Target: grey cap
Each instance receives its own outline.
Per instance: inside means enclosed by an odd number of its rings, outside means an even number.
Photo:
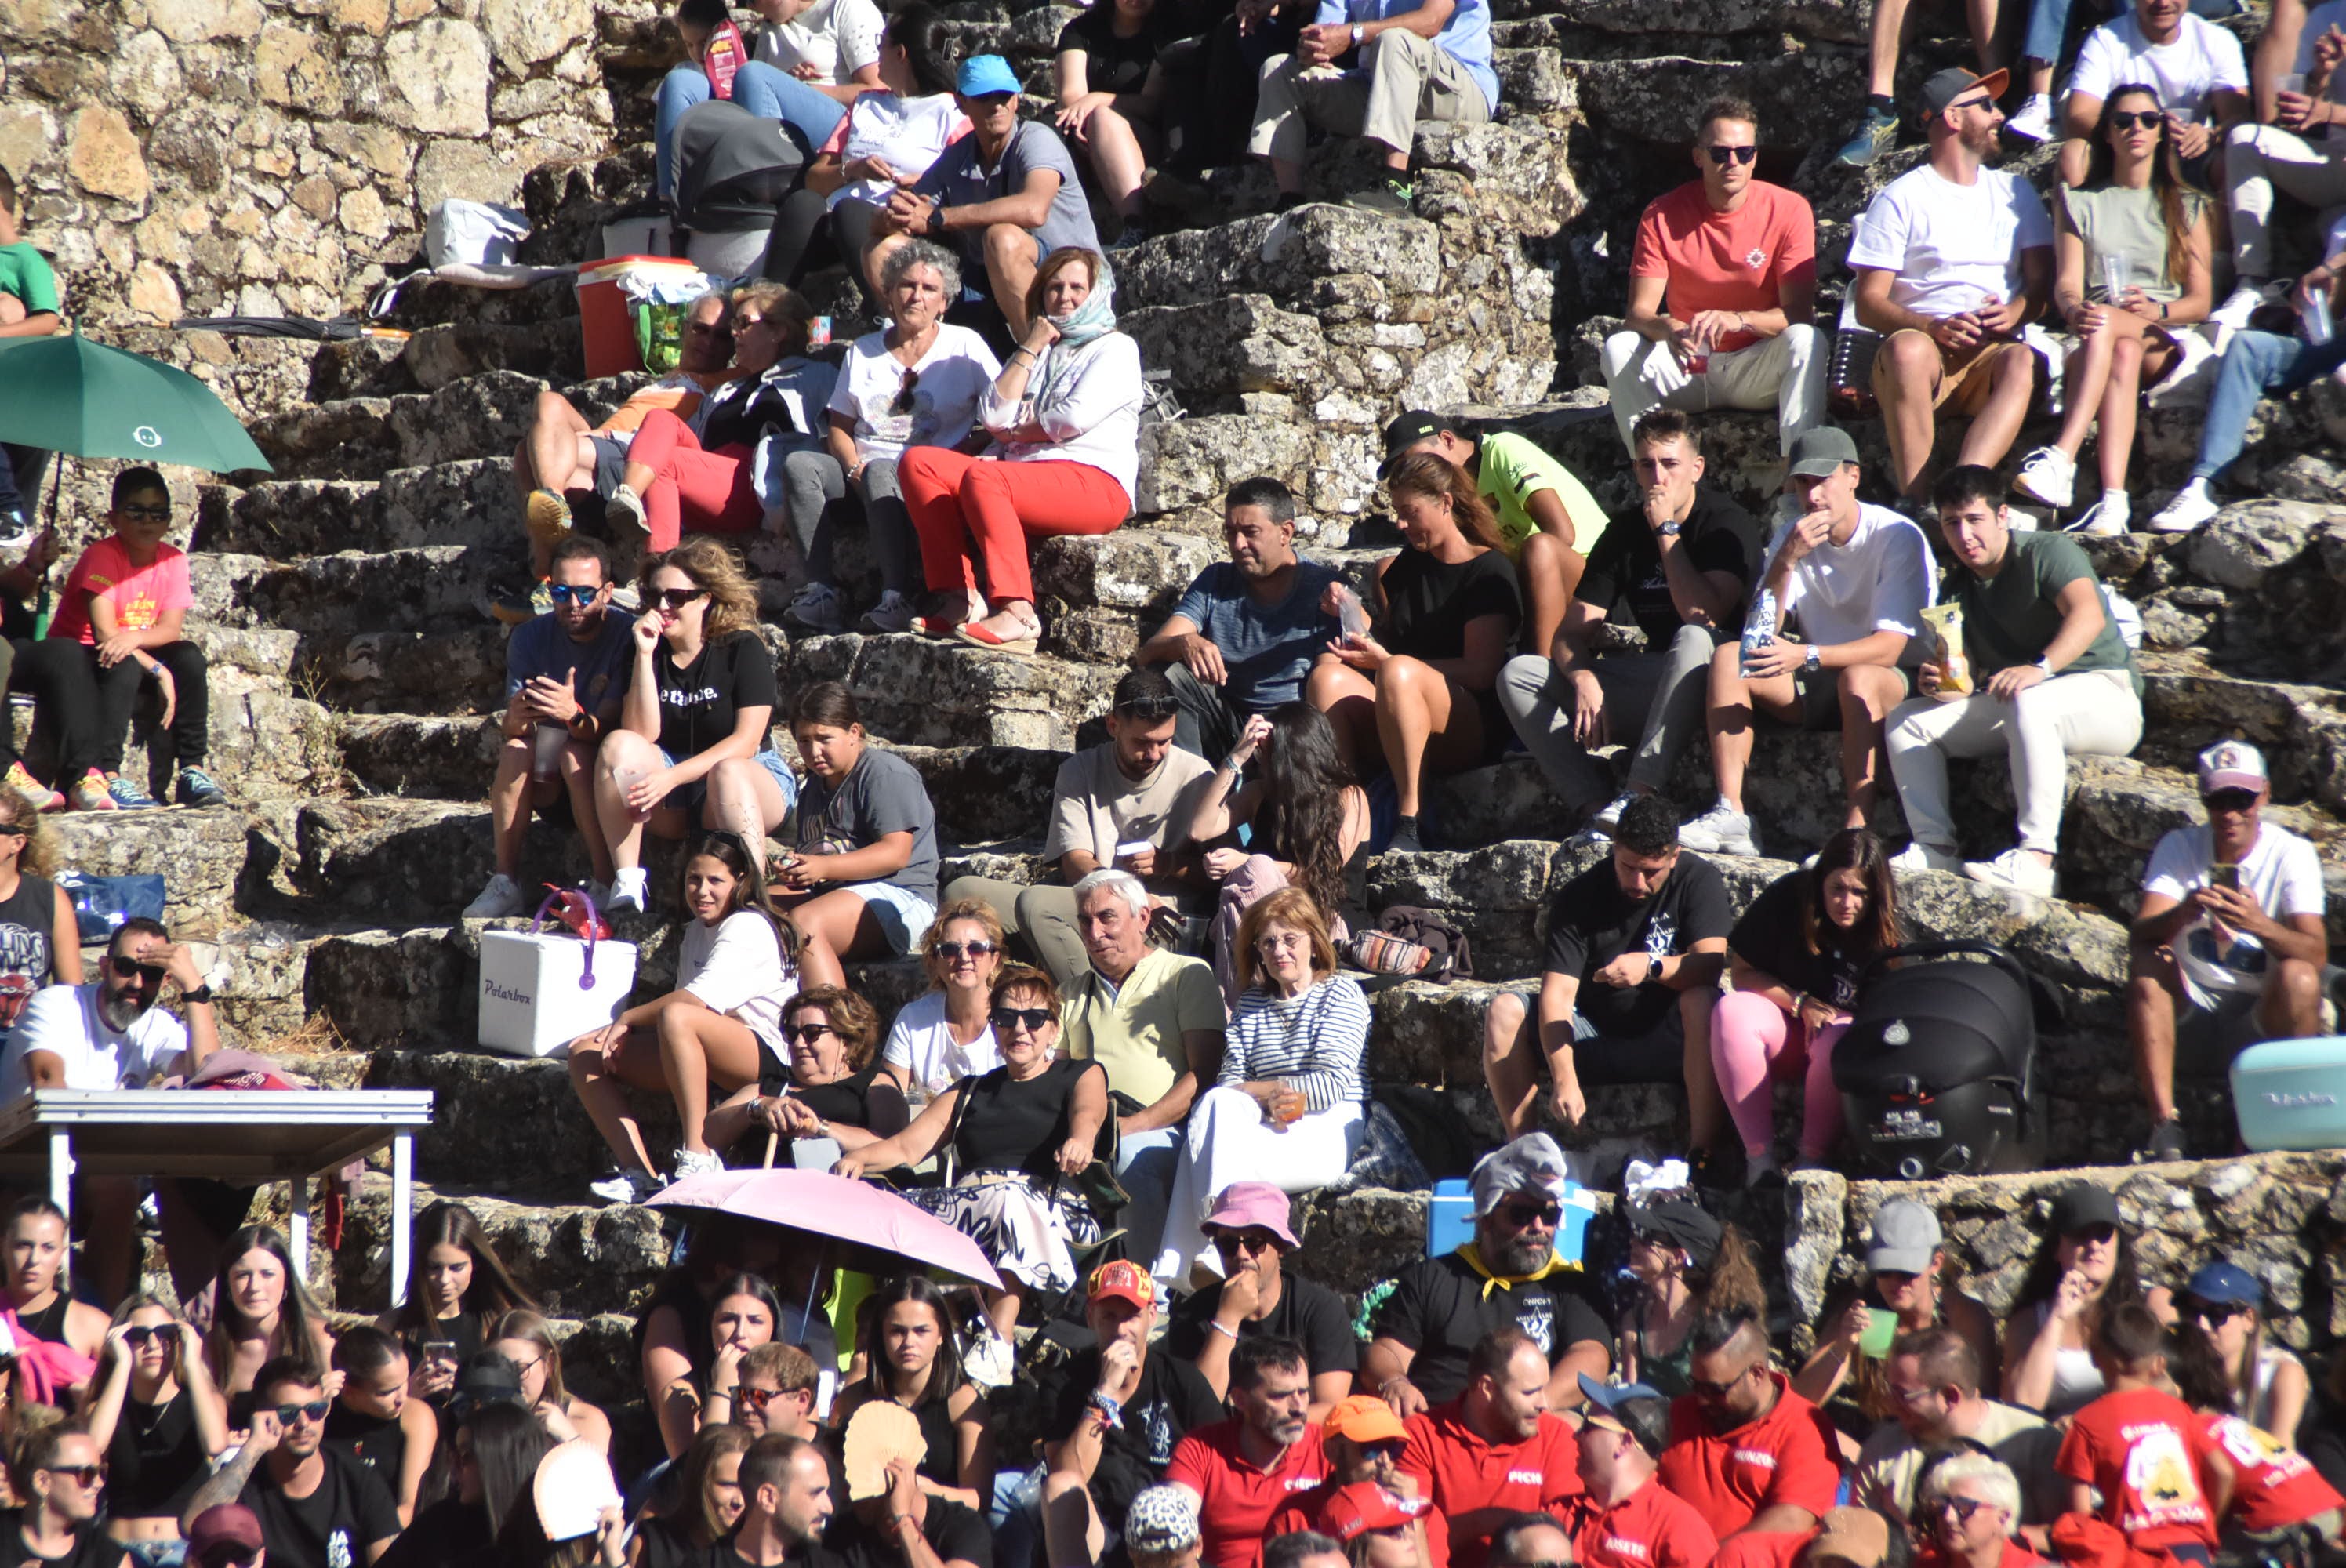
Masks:
[[[1796,441],[1790,454],[1790,473],[1808,477],[1828,477],[1843,465],[1860,463],[1858,449],[1851,435],[1837,427],[1822,425],[1807,430]]]
[[[1551,1200],[1561,1201],[1566,1190],[1567,1167],[1562,1150],[1546,1133],[1537,1132],[1525,1135],[1484,1156],[1472,1170],[1469,1180],[1476,1217],[1486,1217],[1503,1197],[1515,1192],[1536,1193]]]
[[[1943,1238],[1939,1219],[1931,1208],[1912,1199],[1896,1199],[1885,1204],[1875,1215],[1869,1237],[1865,1266],[1870,1273],[1890,1272],[1919,1275],[1927,1270]]]

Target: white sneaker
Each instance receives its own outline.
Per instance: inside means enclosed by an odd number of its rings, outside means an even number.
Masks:
[[[1625,791],[1618,794],[1591,817],[1586,824],[1589,829],[1600,830],[1609,835],[1617,825],[1620,817],[1626,809],[1639,797],[1635,791]]]
[[[790,626],[821,635],[836,635],[847,629],[846,605],[837,589],[826,583],[810,582],[799,591],[783,613],[783,621]]]
[[[618,869],[601,907],[607,913],[642,912],[648,906],[648,874],[642,868]]]
[[[2036,449],[2026,457],[2014,481],[2014,488],[2029,497],[2059,509],[2073,503],[2076,461],[2056,448],[2048,446]]]
[[[2284,297],[2288,288],[2288,280],[2262,280],[2242,276],[2230,295],[2208,318],[2210,324],[2225,326],[2239,331],[2247,329],[2252,315],[2265,305],[2276,302]]]
[[[648,531],[646,509],[643,501],[632,488],[623,484],[616,488],[606,507],[606,523],[615,542],[633,543],[648,535]]]
[[[2051,137],[2053,127],[2053,104],[2049,95],[2039,94],[2029,97],[2019,110],[2006,121],[2004,130],[2010,136],[2033,142],[2044,142]]]
[[[2218,514],[2221,509],[2209,492],[2208,482],[2204,479],[2194,479],[2149,521],[2147,526],[2153,531],[2167,533],[2188,533],[2198,529]]]
[[[2040,863],[2029,852],[2014,847],[1987,861],[1964,861],[1962,870],[1966,876],[1985,885],[2042,898],[2052,898],[2057,882],[2054,870]]]
[[[860,618],[859,628],[866,632],[880,634],[902,634],[911,632],[917,613],[913,606],[894,589],[883,590],[879,601]]]
[[[611,1204],[640,1204],[666,1186],[650,1172],[638,1169],[614,1173],[589,1185],[589,1193]]]
[[[1888,860],[1889,866],[1895,871],[1941,871],[1953,873],[1963,870],[1964,864],[1956,852],[1923,843],[1917,840]]]
[[[2130,498],[2124,490],[2105,490],[2100,499],[2070,525],[2071,531],[2098,536],[2122,536],[2130,531],[2131,520]]]
[[[711,1151],[696,1151],[678,1149],[675,1155],[674,1179],[680,1181],[689,1176],[720,1174],[727,1168],[721,1156]]]
[[[527,907],[526,897],[513,879],[500,872],[493,875],[477,896],[464,911],[463,919],[480,920],[508,918],[522,914]]]
[[[1702,815],[1681,825],[1679,831],[1680,846],[1701,852],[1755,858],[1760,854],[1759,835],[1748,814],[1734,809],[1722,799]]]

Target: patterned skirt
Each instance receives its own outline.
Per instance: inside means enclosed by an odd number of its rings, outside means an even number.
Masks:
[[[976,1172],[948,1187],[910,1190],[903,1196],[972,1238],[999,1271],[1037,1290],[1066,1291],[1077,1283],[1072,1248],[1091,1247],[1101,1238],[1101,1226],[1086,1202],[1072,1193],[1046,1194],[1022,1173]]]

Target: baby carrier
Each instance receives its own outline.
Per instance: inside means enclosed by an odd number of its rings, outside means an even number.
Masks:
[[[2008,952],[1983,942],[1955,941],[1904,945],[1876,956],[1863,972],[1851,1023],[1832,1051],[1834,1085],[1842,1095],[1852,1156],[1851,1175],[1916,1179],[2032,1168],[2035,1135],[2029,1105],[2036,1043],[2036,1013],[2030,979]]]

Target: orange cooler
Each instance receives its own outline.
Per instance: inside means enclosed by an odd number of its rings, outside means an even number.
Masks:
[[[665,282],[688,281],[703,276],[700,269],[684,259],[647,256],[612,257],[581,266],[576,284],[581,316],[586,377],[596,378],[644,369],[629,303],[622,289],[622,280],[632,277]]]

